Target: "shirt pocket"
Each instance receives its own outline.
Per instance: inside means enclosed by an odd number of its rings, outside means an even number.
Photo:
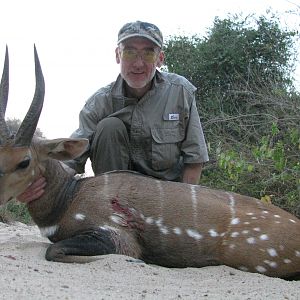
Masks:
[[[157,127],[151,128],[152,142],[152,168],[155,170],[164,170],[169,169],[178,163],[180,158],[181,147],[181,143],[184,138],[184,131],[177,121],[177,124],[173,124],[173,126],[167,127]]]

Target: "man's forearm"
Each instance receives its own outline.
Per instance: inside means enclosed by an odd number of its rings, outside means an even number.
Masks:
[[[195,163],[191,164],[185,164],[182,178],[182,182],[185,183],[194,184],[198,184],[200,179],[203,165],[202,163]]]

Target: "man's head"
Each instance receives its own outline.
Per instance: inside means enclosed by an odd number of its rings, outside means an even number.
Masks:
[[[162,66],[164,59],[164,54],[162,50],[163,42],[163,37],[157,26],[145,22],[137,21],[135,22],[125,24],[120,30],[118,34],[118,46],[116,49],[116,60],[119,65],[120,63],[121,75],[129,86],[134,92],[138,91],[138,94],[143,95],[151,86],[151,82],[155,74],[156,68]]]

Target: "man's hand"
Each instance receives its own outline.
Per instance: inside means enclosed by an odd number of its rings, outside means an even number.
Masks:
[[[40,177],[28,187],[25,192],[24,192],[17,197],[17,200],[23,203],[29,203],[32,201],[36,200],[40,197],[41,197],[44,192],[44,189],[46,185],[46,180],[44,177]]]

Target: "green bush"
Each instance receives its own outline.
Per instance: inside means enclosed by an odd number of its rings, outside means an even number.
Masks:
[[[258,17],[254,15],[245,17],[233,16],[223,19],[216,18],[212,27],[208,29],[206,36],[173,36],[168,38],[165,49],[166,57],[166,70],[186,76],[197,88],[196,100],[209,150],[210,161],[204,168],[201,184],[233,191],[259,198],[265,201],[270,201],[279,206],[300,216],[299,172],[300,152],[299,143],[300,113],[300,96],[293,84],[293,74],[297,52],[297,31],[281,27],[279,18],[272,14]]]
[[[300,163],[299,159],[300,141],[300,130],[293,129],[287,134],[281,136],[276,124],[272,125],[269,136],[263,136],[257,145],[252,145],[241,150],[232,145],[229,149],[227,145],[219,144],[215,154],[216,159],[214,164],[213,164],[203,172],[203,176],[201,183],[212,187],[216,187],[237,192],[244,194],[251,195],[264,201],[271,202],[291,212],[300,217],[299,211],[300,199]]]
[[[0,221],[3,222],[8,223],[13,221],[17,221],[28,224],[32,223],[32,219],[25,204],[19,202],[15,200],[12,200],[5,205],[0,207]]]

